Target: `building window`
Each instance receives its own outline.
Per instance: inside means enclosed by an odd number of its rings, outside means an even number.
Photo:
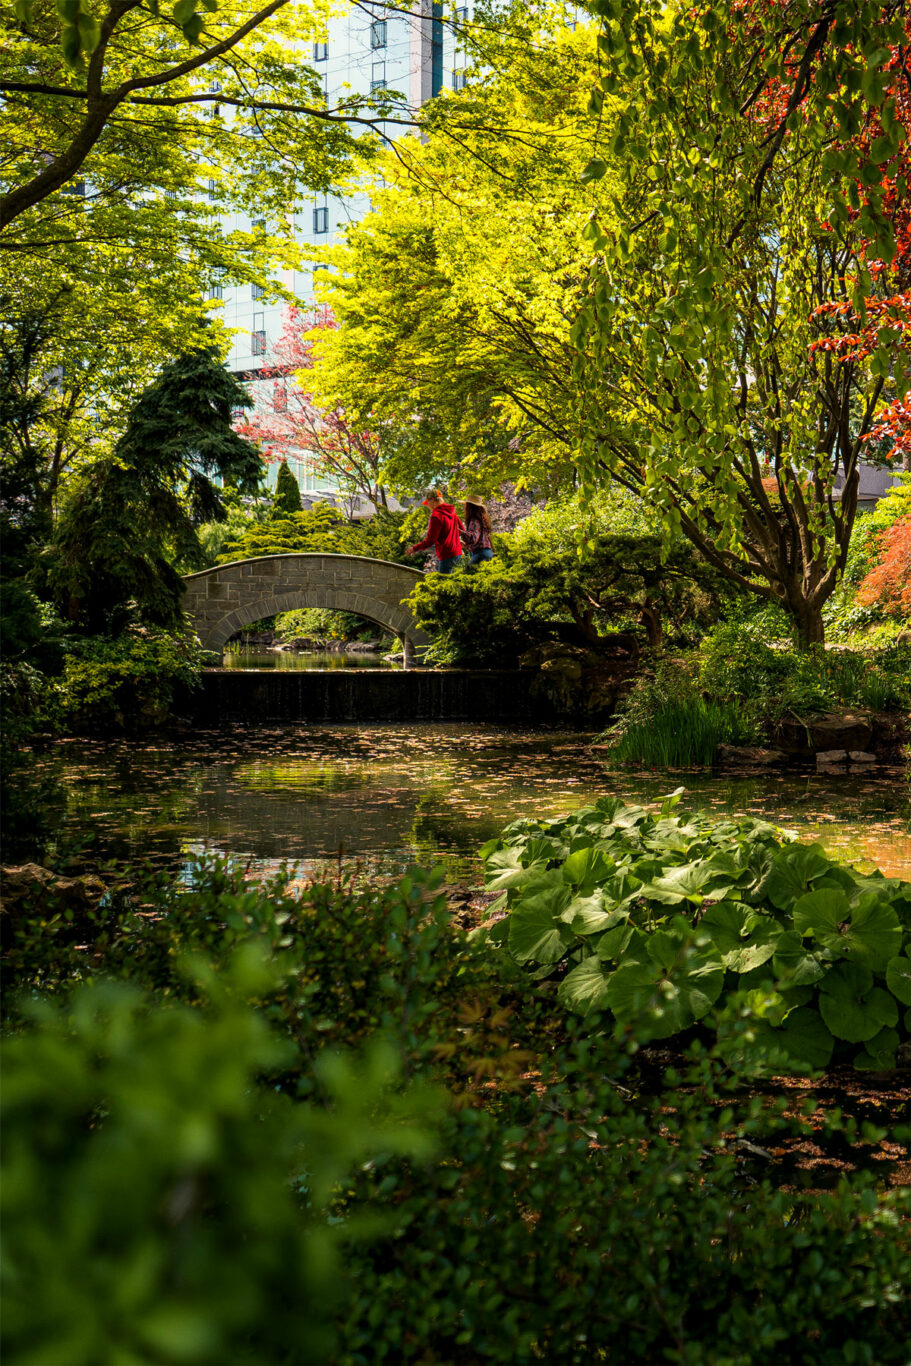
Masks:
[[[221,283],[215,282],[210,283],[207,296],[209,300],[221,300],[223,297],[223,287]]]
[[[370,30],[370,37],[371,47],[373,50],[386,48],[387,44],[387,20],[375,20],[371,23]]]
[[[255,356],[265,355],[266,349],[265,315],[261,312],[253,314],[253,325],[251,333],[251,353]]]
[[[231,419],[233,423],[240,423],[246,421],[246,409],[240,406],[232,407],[231,414]]]
[[[313,228],[315,234],[324,234],[328,232],[328,207],[324,206],[320,206],[314,209]]]
[[[273,407],[276,412],[286,412],[288,408],[288,393],[285,383],[280,381],[275,383],[273,390]]]
[[[251,286],[251,294],[253,300],[258,300],[263,298],[265,294],[265,288],[257,283],[253,283]]]
[[[457,26],[464,26],[468,24],[469,20],[469,11],[467,7],[460,7],[456,9],[455,16]]]
[[[386,82],[385,61],[374,61],[372,65],[372,75],[370,88],[371,93],[386,89]]]
[[[221,91],[221,83],[217,80],[212,80],[208,88],[209,93],[217,93]]]
[[[207,184],[208,197],[210,201],[214,201],[216,198],[216,182],[214,178],[209,178]]]
[[[314,42],[313,47],[313,57],[315,61],[324,61],[328,59],[328,42]]]
[[[452,73],[452,85],[454,91],[464,90],[467,85],[467,71],[464,69],[455,69]]]
[[[165,195],[166,199],[171,200],[175,200],[177,197],[177,193],[174,189],[169,189],[165,191]]]

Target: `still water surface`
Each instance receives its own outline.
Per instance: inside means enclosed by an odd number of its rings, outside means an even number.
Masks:
[[[299,653],[288,651],[257,652],[249,650],[229,650],[222,655],[222,667],[228,669],[255,670],[267,669],[284,670],[327,670],[361,668],[402,669],[401,659],[386,659],[382,653],[367,652],[355,653],[324,651]],[[390,644],[387,654],[393,649]]]
[[[889,875],[911,878],[911,791],[907,774],[893,771],[886,779],[802,776],[714,777],[706,773],[612,771],[589,736],[571,731],[514,730],[487,724],[348,725],[276,725],[194,734],[181,739],[144,745],[64,740],[42,762],[62,778],[58,847],[81,852],[88,861],[152,859],[176,868],[203,851],[231,854],[264,873],[288,860],[307,874],[335,864],[340,848],[345,863],[380,873],[394,873],[412,862],[445,864],[450,878],[474,879],[479,869],[477,848],[513,818],[556,815],[611,793],[645,804],[683,784],[689,807],[758,816],[784,826],[867,868],[878,866]]]

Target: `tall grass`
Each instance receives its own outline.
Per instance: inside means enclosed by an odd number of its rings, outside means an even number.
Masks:
[[[736,703],[708,701],[699,696],[691,695],[666,700],[648,719],[630,720],[624,724],[611,748],[611,761],[651,767],[670,768],[711,765],[719,743],[741,744],[755,738]]]

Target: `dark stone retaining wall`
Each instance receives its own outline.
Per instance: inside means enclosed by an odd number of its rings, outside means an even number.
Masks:
[[[532,696],[533,671],[420,670],[400,671],[360,668],[332,670],[206,670],[200,688],[177,698],[177,712],[201,726],[218,726],[226,723],[360,721],[466,721],[515,723],[560,721],[548,700]]]

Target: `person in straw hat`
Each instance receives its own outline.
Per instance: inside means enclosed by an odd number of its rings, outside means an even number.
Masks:
[[[465,499],[465,512],[466,530],[460,535],[470,558],[470,568],[492,559],[491,525],[485,505],[481,499],[472,495],[467,495]]]

